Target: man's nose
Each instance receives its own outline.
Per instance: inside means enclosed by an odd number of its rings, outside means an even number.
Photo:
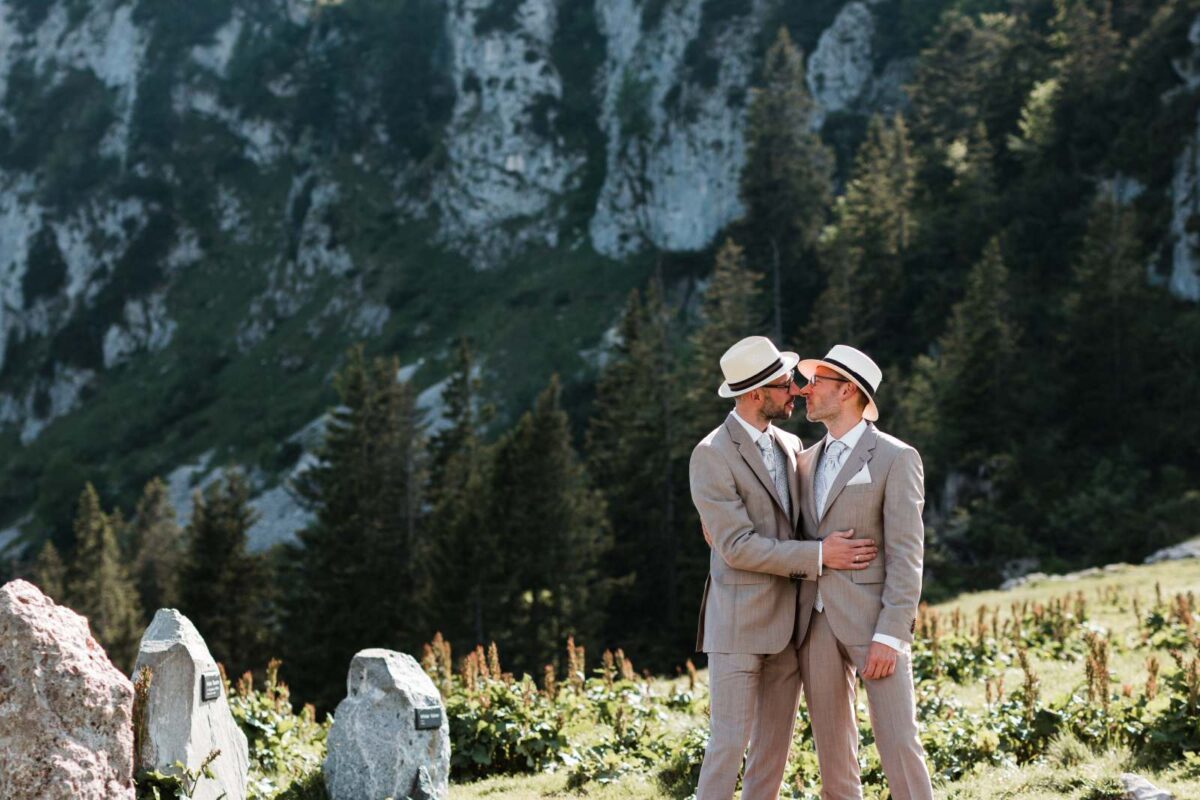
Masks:
[[[789,394],[793,396],[798,395],[802,395],[804,387],[798,381],[794,381],[789,388]]]

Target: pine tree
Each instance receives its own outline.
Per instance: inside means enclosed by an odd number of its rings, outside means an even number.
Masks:
[[[763,87],[752,89],[748,115],[746,161],[741,180],[741,197],[748,213],[743,227],[749,247],[758,262],[770,265],[772,282],[772,337],[779,343],[784,329],[784,298],[788,297],[787,312],[795,318],[806,319],[816,287],[816,272],[811,253],[826,220],[832,198],[833,153],[813,130],[814,107],[805,82],[803,55],[793,44],[786,28],[780,28],[776,40],[766,54]]]
[[[431,568],[437,590],[433,598],[433,620],[460,653],[494,639],[494,601],[504,574],[503,556],[504,550],[488,517],[492,454],[479,435],[492,413],[490,407],[480,405],[481,381],[473,374],[474,360],[468,341],[462,340],[459,345],[444,396],[446,405],[444,416],[451,423],[430,441],[430,515],[427,528],[433,549]]]
[[[499,607],[498,619],[509,627],[502,640],[508,646],[514,668],[530,671],[555,660],[567,635],[574,635],[579,642],[594,641],[601,631],[610,583],[600,572],[602,560],[611,543],[603,497],[589,486],[588,478],[571,444],[567,417],[561,408],[559,382],[555,376],[538,398],[535,405],[497,445],[490,519],[504,545],[507,582]]]
[[[718,251],[715,266],[701,304],[699,325],[690,339],[689,368],[682,383],[686,403],[683,417],[688,428],[681,437],[688,449],[721,422],[730,410],[730,401],[718,397],[717,390],[723,380],[719,360],[729,347],[747,336],[764,333],[763,297],[761,287],[762,275],[746,267],[743,248],[729,238]]]
[[[937,358],[918,358],[914,384],[903,399],[907,418],[926,418],[919,440],[929,442],[929,456],[938,475],[950,469],[967,470],[977,467],[993,454],[1011,452],[1016,434],[1023,424],[1020,398],[1014,396],[1014,386],[1019,385],[1018,331],[1011,306],[1008,274],[998,240],[993,239],[969,274],[964,296],[953,308],[948,328],[938,341]]]
[[[93,634],[119,668],[126,671],[132,668],[142,631],[142,613],[135,588],[122,560],[116,536],[108,516],[102,510],[99,497],[94,487],[89,482],[80,496],[74,527],[75,550],[68,569],[64,595],[68,606],[88,619]]]
[[[39,551],[34,563],[31,578],[33,583],[46,595],[57,602],[62,602],[65,594],[66,567],[57,549],[51,540],[47,540]]]
[[[193,496],[193,514],[185,532],[188,548],[181,593],[182,609],[204,638],[213,656],[231,674],[262,666],[268,656],[268,636],[271,625],[266,567],[263,558],[246,551],[247,532],[255,522],[256,514],[249,504],[249,486],[239,471],[227,470],[222,479],[210,484],[203,493],[196,491]]]
[[[366,360],[361,347],[355,347],[334,381],[341,403],[332,413],[317,464],[296,481],[297,494],[316,514],[316,522],[298,535],[302,546],[294,552],[295,571],[287,578],[291,593],[286,602],[290,681],[300,695],[328,708],[339,698],[345,671],[354,653],[365,647],[414,648],[425,635],[430,590],[425,569],[430,557],[418,530],[425,479],[425,451],[414,394],[409,384],[397,380],[398,363],[393,359]]]
[[[1071,409],[1064,419],[1074,443],[1103,446],[1128,436],[1147,422],[1152,429],[1159,423],[1135,414],[1114,413],[1113,396],[1099,388],[1119,380],[1122,409],[1153,407],[1159,376],[1165,385],[1175,379],[1158,371],[1161,365],[1164,348],[1155,345],[1158,321],[1168,317],[1159,293],[1147,285],[1144,254],[1136,232],[1136,219],[1131,209],[1122,208],[1105,196],[1095,201],[1086,234],[1073,267],[1069,289],[1063,301],[1061,406]],[[1145,430],[1144,435],[1155,437],[1154,430]]]
[[[680,396],[671,386],[679,373],[673,357],[665,308],[655,283],[642,295],[632,291],[620,324],[618,343],[597,381],[597,396],[587,435],[588,468],[609,509],[614,544],[605,563],[605,574],[625,583],[613,594],[606,642],[640,653],[649,664],[673,665],[681,648],[687,648],[682,597],[694,595],[694,585],[683,585],[694,570],[688,570],[688,532],[681,523],[688,509],[685,449],[681,441]]]
[[[903,296],[903,266],[916,234],[916,217],[911,208],[916,184],[916,161],[910,149],[905,123],[899,114],[888,125],[877,115],[870,120],[866,137],[857,156],[854,175],[842,197],[836,202],[833,226],[822,234],[821,259],[827,278],[826,288],[819,300],[807,334],[824,348],[839,342],[850,343],[873,355],[878,362],[887,363],[897,346],[895,333],[904,330],[908,307]]]
[[[182,533],[176,521],[176,512],[169,500],[165,483],[160,478],[153,478],[145,487],[136,508],[134,519],[130,528],[133,574],[143,608],[151,615],[159,608],[175,608],[179,603],[179,583],[186,553]]]
[[[1044,47],[1019,8],[1013,7],[1013,13],[981,15],[977,18],[952,9],[944,14],[928,47],[919,54],[911,89],[913,138],[933,160],[937,160],[952,142],[966,139],[977,124],[996,134],[1010,129],[1036,76],[1044,69]]]

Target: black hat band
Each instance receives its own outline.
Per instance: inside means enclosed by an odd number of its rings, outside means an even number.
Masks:
[[[766,379],[783,366],[782,359],[776,359],[771,365],[753,376],[744,380],[734,383],[729,383],[729,389],[734,392],[739,392],[749,388]]]
[[[826,363],[836,367],[855,380],[856,384],[864,391],[870,401],[874,402],[873,394],[874,389],[869,382],[864,379],[861,375],[844,364],[836,360],[827,357],[820,360]]]

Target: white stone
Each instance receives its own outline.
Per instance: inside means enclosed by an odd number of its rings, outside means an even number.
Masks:
[[[25,303],[22,285],[28,266],[28,254],[33,239],[42,226],[43,209],[29,197],[34,188],[33,180],[26,176],[11,177],[0,172],[0,369],[3,368],[8,339],[14,330],[21,332],[29,330],[29,322],[24,311]],[[0,15],[0,26],[5,21]]]
[[[1130,773],[1121,773],[1121,779],[1125,792],[1125,800],[1174,800],[1174,795],[1156,787],[1144,778]]]
[[[872,56],[872,42],[875,32],[874,18],[865,4],[856,0],[844,6],[830,27],[822,33],[807,65],[806,81],[817,107],[814,117],[814,127],[820,127],[827,114],[849,108],[861,98],[871,82],[874,70]]]
[[[145,706],[145,731],[139,752],[135,754],[138,770],[151,769],[177,775],[176,761],[196,772],[214,750],[220,753],[209,765],[213,778],[199,781],[192,798],[198,800],[245,800],[249,762],[247,740],[232,716],[223,686],[218,679],[219,696],[206,701],[201,694],[201,674],[218,675],[216,664],[200,634],[187,618],[174,609],[159,609],[143,635],[133,673],[136,679],[142,669],[147,668],[152,672]]]
[[[12,580],[0,589],[0,797],[20,800],[134,800],[132,708],[134,691],[130,682],[111,662],[89,631],[87,620],[69,609],[57,605],[28,581]]]
[[[157,352],[166,348],[172,340],[177,324],[167,316],[164,293],[159,292],[142,299],[129,300],[125,303],[123,325],[111,325],[103,339],[103,355],[105,368],[110,368],[128,360],[131,355],[140,351]]]
[[[407,654],[381,649],[367,649],[356,654],[351,663],[347,680],[347,696],[335,709],[333,726],[328,733],[324,777],[331,800],[364,800],[389,797],[402,798],[412,795],[423,770],[434,797],[443,798],[448,794],[450,751],[448,720],[438,691],[416,660]],[[415,730],[415,711],[422,708],[437,708],[441,715],[441,726],[431,730]]]
[[[190,53],[193,61],[218,76],[224,78],[231,58],[242,31],[244,22],[240,10],[235,9],[234,13],[229,20],[214,33],[210,44],[193,46]]]
[[[1195,558],[1200,558],[1200,536],[1189,540],[1157,551],[1146,558],[1144,563],[1151,564],[1160,562]]]
[[[1188,40],[1193,49],[1186,55],[1172,59],[1171,63],[1177,75],[1184,84],[1184,89],[1189,92],[1200,86],[1200,14],[1193,20],[1188,33]],[[1177,92],[1173,91],[1168,94],[1173,97]]]
[[[114,93],[116,122],[100,146],[103,152],[123,158],[127,149],[129,127],[137,99],[139,78],[148,44],[148,36],[134,24],[132,5],[114,0],[101,0],[87,5],[87,14],[82,20],[72,24],[65,4],[54,5],[34,33],[32,45],[28,50],[37,73],[45,77],[49,85],[55,85],[71,70],[89,70]]]
[[[1168,284],[1171,292],[1180,298],[1193,301],[1200,300],[1200,230],[1196,223],[1200,218],[1200,115],[1197,116],[1197,127],[1190,140],[1177,160],[1171,187],[1172,216],[1169,228],[1169,236],[1172,243],[1172,262]]]
[[[212,466],[212,460],[216,452],[211,450],[199,455],[195,461],[178,466],[166,476],[167,495],[171,505],[176,511],[176,521],[181,528],[186,527],[191,519],[193,511],[192,494],[196,491],[203,491],[210,484],[219,478],[219,471]]]
[[[585,156],[565,150],[559,139],[535,132],[533,114],[548,98],[553,103],[547,112],[551,129],[556,105],[562,94],[562,81],[549,56],[558,19],[555,0],[524,0],[515,11],[513,30],[493,30],[480,35],[475,28],[478,15],[492,5],[493,0],[458,0],[449,4],[446,28],[452,54],[450,76],[456,88],[455,107],[444,137],[448,167],[438,180],[433,199],[440,213],[442,239],[471,258],[477,266],[486,267],[505,257],[521,244],[532,242],[555,246],[560,218],[553,204],[556,199],[574,187]],[[478,90],[468,88],[468,77],[477,82]]]
[[[366,301],[361,303],[352,315],[348,323],[350,330],[357,335],[363,337],[375,337],[379,336],[391,315],[391,310],[385,305],[370,301]]]
[[[0,393],[0,423],[19,426],[21,444],[28,444],[35,440],[47,425],[78,407],[82,392],[95,376],[95,371],[55,364],[52,378],[36,377],[26,389],[24,394],[18,397],[8,393]]]
[[[606,59],[600,82],[602,93],[600,124],[607,137],[606,175],[589,228],[593,248],[617,259],[649,246],[676,252],[705,248],[719,230],[743,213],[738,192],[744,154],[745,107],[730,100],[731,96],[746,96],[754,66],[753,45],[768,4],[762,0],[751,1],[748,15],[724,21],[707,54],[718,62],[715,86],[710,88],[688,81],[683,57],[700,30],[702,0],[685,0],[667,5],[654,30],[641,29],[641,3],[631,0],[614,0],[597,6],[598,27],[607,40]],[[631,138],[622,130],[619,101],[629,102],[625,85],[641,85],[648,133]],[[677,96],[676,107],[667,108],[668,94]]]

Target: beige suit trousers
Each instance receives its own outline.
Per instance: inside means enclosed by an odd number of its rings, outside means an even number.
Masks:
[[[863,797],[858,762],[858,734],[855,709],[856,673],[865,669],[869,645],[848,645],[837,639],[825,613],[813,613],[800,654],[802,681],[820,767],[822,800],[859,800]],[[932,788],[917,729],[911,660],[908,653],[900,652],[892,675],[882,679],[864,680],[872,728],[892,798],[896,800],[932,800]]]
[[[741,800],[775,800],[778,796],[795,724],[800,694],[800,681],[798,651],[791,642],[781,652],[771,655],[709,653],[709,677],[711,712],[710,738],[703,761],[695,800],[731,800],[747,745],[750,749],[746,759]]]

